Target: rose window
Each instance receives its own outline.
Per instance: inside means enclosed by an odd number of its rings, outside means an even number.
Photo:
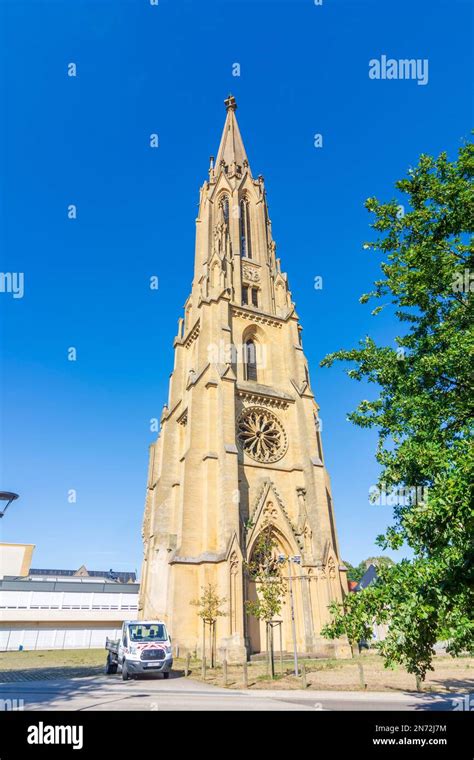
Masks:
[[[238,421],[237,430],[237,437],[243,451],[256,461],[268,463],[275,462],[283,457],[287,448],[287,438],[283,427],[276,416],[268,410],[260,407],[252,407],[243,411]]]

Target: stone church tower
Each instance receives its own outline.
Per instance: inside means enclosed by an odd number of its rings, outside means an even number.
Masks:
[[[321,626],[329,620],[327,606],[331,600],[341,600],[347,589],[346,574],[339,555],[330,484],[325,466],[316,405],[302,343],[300,325],[287,280],[276,255],[263,177],[253,178],[237,122],[235,99],[230,95],[225,102],[227,114],[216,161],[211,158],[208,179],[201,188],[196,231],[194,280],[174,342],[174,367],[171,375],[168,404],[163,409],[158,440],[151,445],[143,529],[144,551],[140,605],[141,617],[165,619],[180,650],[201,651],[202,626],[192,601],[200,596],[205,585],[212,582],[226,602],[217,624],[217,649],[232,661],[265,649],[264,625],[246,614],[245,599],[255,599],[255,585],[246,576],[244,562],[250,559],[262,526],[271,524],[281,555],[292,559],[284,564],[286,576],[291,570],[297,651],[334,654],[334,644],[320,637]],[[284,650],[293,650],[290,591],[281,615]]]

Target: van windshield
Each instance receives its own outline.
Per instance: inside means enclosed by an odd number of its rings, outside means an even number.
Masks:
[[[163,641],[167,640],[168,637],[165,625],[163,624],[130,624],[128,628],[130,640],[133,642],[140,642]]]

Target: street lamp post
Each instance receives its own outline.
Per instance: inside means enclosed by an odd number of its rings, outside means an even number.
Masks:
[[[15,500],[19,498],[18,494],[11,492],[4,491],[0,491],[0,519],[4,516],[10,504]]]

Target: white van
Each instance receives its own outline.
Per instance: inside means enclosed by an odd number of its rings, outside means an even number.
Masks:
[[[135,621],[124,621],[120,639],[116,640],[106,639],[106,648],[108,652],[105,670],[106,674],[115,674],[119,668],[122,674],[122,680],[127,680],[131,677],[150,672],[162,673],[165,679],[169,677],[173,662],[171,640],[164,622],[155,620]]]

